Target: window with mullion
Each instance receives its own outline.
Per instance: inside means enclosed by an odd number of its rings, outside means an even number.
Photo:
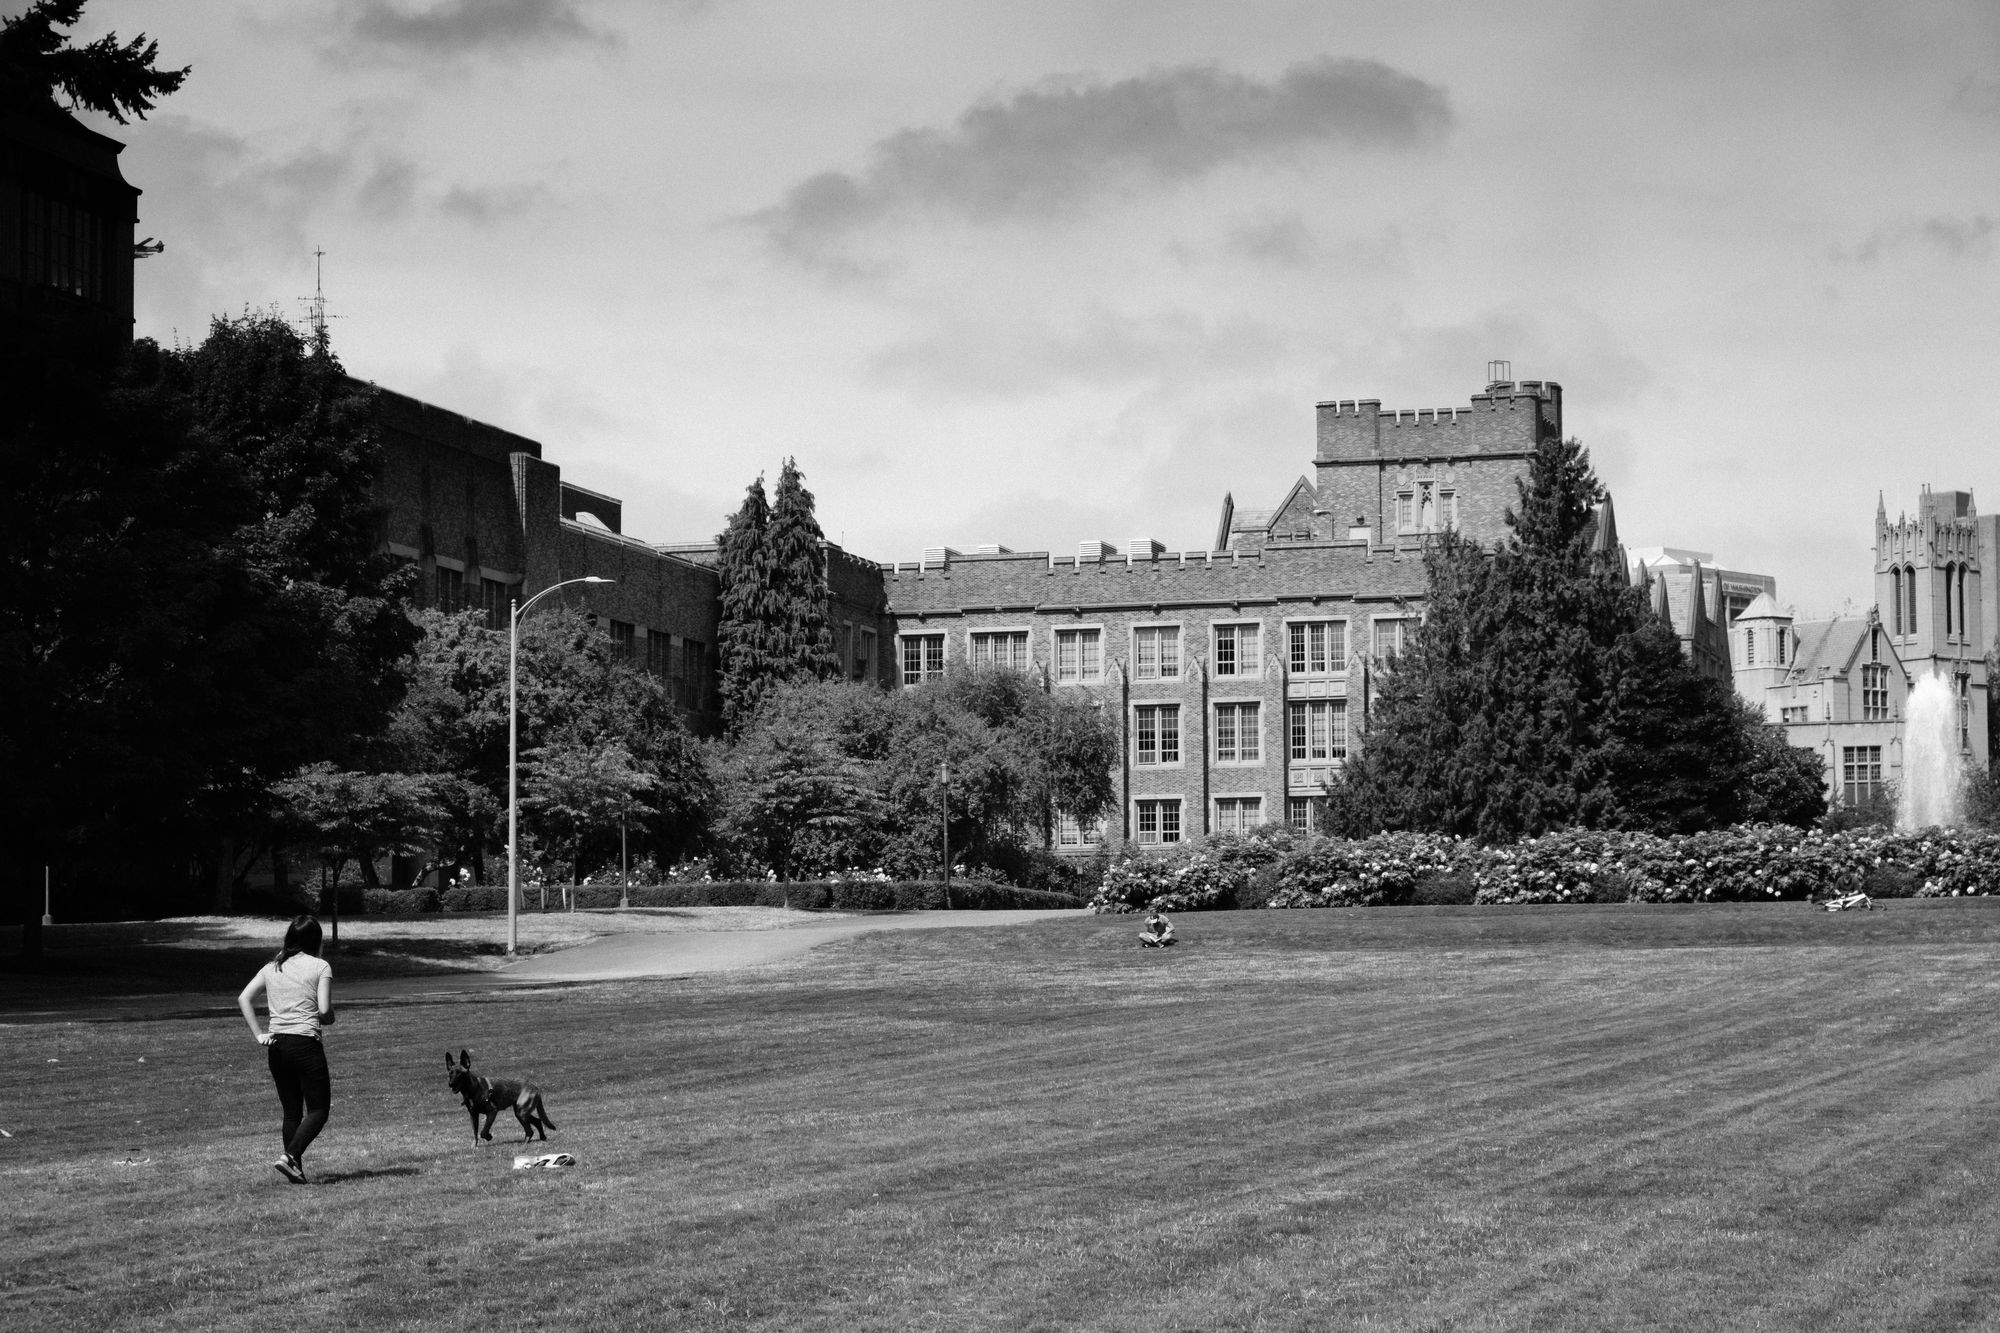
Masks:
[[[1249,678],[1261,675],[1261,625],[1218,625],[1214,631],[1214,676]]]
[[[1219,763],[1253,763],[1261,761],[1260,705],[1254,701],[1214,704],[1215,761]]]
[[[1133,629],[1133,648],[1134,678],[1142,680],[1163,679],[1177,679],[1181,676],[1179,626],[1144,626]]]
[[[1346,622],[1337,620],[1325,621],[1293,622],[1288,626],[1289,646],[1289,670],[1294,675],[1313,675],[1336,674],[1347,671]]]
[[[1135,705],[1134,712],[1134,761],[1136,765],[1147,766],[1178,764],[1181,760],[1178,704]]]
[[[1288,725],[1289,757],[1292,762],[1323,762],[1345,759],[1347,750],[1346,699],[1297,701],[1289,705]]]

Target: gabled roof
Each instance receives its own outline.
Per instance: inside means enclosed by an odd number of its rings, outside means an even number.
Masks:
[[[1789,682],[1803,683],[1825,676],[1843,675],[1851,671],[1869,647],[1870,632],[1879,626],[1879,618],[1872,610],[1864,616],[1841,617],[1829,620],[1800,622],[1793,626],[1796,647],[1788,675]],[[1895,654],[1892,638],[1884,633],[1879,640],[1880,659],[1903,670],[1901,661]]]

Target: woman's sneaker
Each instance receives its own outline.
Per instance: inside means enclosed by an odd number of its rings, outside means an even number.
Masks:
[[[273,1164],[274,1168],[291,1183],[303,1185],[307,1180],[301,1164],[297,1159],[287,1154]]]

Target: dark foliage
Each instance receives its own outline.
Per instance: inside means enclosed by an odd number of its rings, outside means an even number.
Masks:
[[[21,95],[66,99],[72,108],[99,112],[124,125],[128,115],[143,119],[159,98],[178,91],[191,69],[165,70],[157,68],[158,45],[143,34],[123,44],[113,32],[83,47],[72,46],[66,31],[80,20],[85,0],[38,0],[18,17],[0,19],[0,85]]]
[[[1688,662],[1672,629],[1657,622],[1617,561],[1593,550],[1596,508],[1604,496],[1579,442],[1545,442],[1520,485],[1519,506],[1507,515],[1510,537],[1491,553],[1449,532],[1426,549],[1427,617],[1402,657],[1381,669],[1365,741],[1327,801],[1330,826],[1355,837],[1383,828],[1441,832],[1500,842],[1573,826],[1685,832],[1752,819],[1809,824],[1822,810],[1816,755],[1792,750],[1737,701],[1727,683],[1703,677]]]

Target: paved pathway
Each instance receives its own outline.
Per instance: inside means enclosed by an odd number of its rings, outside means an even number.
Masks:
[[[940,910],[846,917],[788,927],[747,931],[697,931],[607,935],[558,951],[528,956],[497,971],[337,983],[336,1001],[386,999],[517,986],[685,976],[757,966],[796,957],[828,943],[876,931],[997,926],[1085,914],[1080,909],[1021,910]]]

